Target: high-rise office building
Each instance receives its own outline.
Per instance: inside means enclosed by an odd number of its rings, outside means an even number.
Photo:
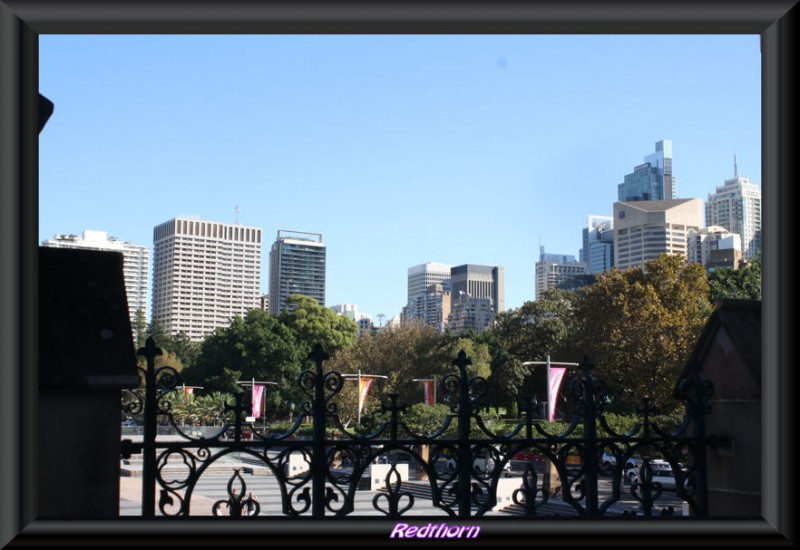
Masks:
[[[613,265],[613,217],[590,215],[587,221],[587,227],[583,228],[583,246],[579,253],[579,261],[587,264],[587,273],[595,274],[610,270]]]
[[[408,286],[407,303],[403,317],[405,321],[425,321],[425,305],[426,295],[431,285],[443,284],[442,292],[450,292],[451,266],[443,263],[429,262],[408,268]]]
[[[491,327],[497,314],[505,310],[505,284],[503,267],[469,264],[451,267],[450,288],[450,312],[448,324],[448,328],[457,331],[472,329],[479,333]]]
[[[644,163],[634,167],[634,171],[624,177],[624,182],[618,185],[618,201],[623,202],[646,200],[668,200],[677,199],[677,183],[672,171],[672,142],[668,140],[661,140],[655,144],[656,151],[644,157]]]
[[[716,192],[708,195],[708,199],[705,206],[705,222],[707,226],[715,225],[723,227],[732,233],[741,234],[744,259],[751,260],[761,249],[761,192],[758,186],[745,177],[739,176],[737,163],[734,156],[734,178],[725,180],[724,185],[716,188]]]
[[[454,303],[464,296],[470,296],[476,298],[490,298],[492,302],[492,308],[496,314],[505,310],[505,284],[503,267],[471,264],[458,265],[451,268],[450,285],[450,290]]]
[[[691,230],[696,231],[703,227],[703,202],[700,198],[657,201],[614,202],[615,266],[620,269],[638,267],[662,254],[676,254],[688,258],[688,237]]]
[[[192,341],[200,341],[216,328],[229,326],[232,317],[245,315],[249,310],[259,308],[262,294],[260,290],[262,235],[261,228],[181,217],[177,217],[154,227],[154,250],[152,320],[159,322],[170,336],[183,331]]]
[[[123,268],[127,299],[131,323],[135,323],[137,311],[141,311],[142,318],[147,320],[147,302],[149,271],[149,248],[107,236],[107,232],[101,231],[84,230],[80,236],[74,235],[57,235],[50,239],[43,241],[42,246],[57,248],[88,249],[119,252],[123,254]]]
[[[326,248],[321,234],[295,231],[279,230],[270,252],[269,303],[270,313],[278,315],[286,311],[288,296],[301,295],[315,299],[319,305],[325,307],[326,263]]]
[[[588,277],[587,264],[578,260],[572,255],[546,253],[541,245],[540,250],[540,258],[535,265],[535,291],[536,299],[539,299],[546,290],[555,289],[564,289],[568,290],[582,287],[595,281],[593,277]]]

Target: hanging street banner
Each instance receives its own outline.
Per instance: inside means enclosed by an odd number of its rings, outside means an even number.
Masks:
[[[252,405],[251,416],[254,418],[260,418],[262,415],[264,394],[265,392],[265,384],[253,384],[252,389]]]
[[[555,419],[556,407],[559,391],[566,369],[563,367],[550,367],[548,370],[548,382],[549,386],[548,390],[549,402],[547,403],[548,409],[548,420],[552,423]]]
[[[373,378],[361,376],[359,380],[358,410],[358,415],[360,419],[360,417],[363,406],[366,401],[367,396],[371,385],[373,381]]]

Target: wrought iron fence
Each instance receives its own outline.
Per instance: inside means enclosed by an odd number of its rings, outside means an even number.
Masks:
[[[235,395],[236,403],[225,407],[234,417],[214,434],[194,435],[175,423],[170,398],[178,390],[178,373],[168,365],[155,369],[155,358],[162,353],[151,338],[138,352],[146,358],[147,369],[140,369],[144,390],[127,392],[126,412],[144,417],[142,441],[122,441],[122,458],[142,454],[142,517],[204,515],[262,517],[262,503],[248,489],[243,467],[232,470],[223,498],[202,504],[209,509],[197,510],[192,498],[200,479],[227,456],[243,456],[264,468],[279,486],[281,516],[319,518],[355,515],[355,497],[378,462],[383,462],[380,487],[373,493],[372,510],[393,519],[413,513],[420,500],[411,489],[399,457],[407,456],[431,508],[444,515],[464,519],[482,517],[498,505],[498,490],[507,491],[522,516],[543,517],[546,503],[558,502],[577,516],[637,515],[653,517],[677,515],[674,506],[659,507],[659,498],[672,483],[675,496],[685,502],[694,516],[708,516],[705,450],[713,440],[705,434],[705,417],[714,387],[695,370],[679,387],[686,413],[680,426],[670,431],[656,424],[646,403],[641,409],[641,420],[629,433],[615,433],[603,414],[609,388],[593,376],[593,365],[586,357],[580,366],[581,374],[569,381],[567,391],[574,404],[571,422],[559,433],[551,433],[549,424],[534,417],[534,401],[529,400],[514,428],[495,433],[480,414],[489,388],[485,379],[467,374],[470,359],[462,351],[453,362],[454,371],[441,378],[439,390],[450,407],[450,414],[435,433],[416,434],[403,422],[405,407],[394,393],[381,406],[389,419],[367,435],[348,430],[340,421],[336,399],[345,379],[337,372],[323,372],[327,355],[318,347],[309,356],[315,366],[301,373],[298,382],[306,397],[292,427],[280,434],[245,421],[245,393]],[[615,509],[626,490],[638,504],[636,512]],[[159,425],[171,425],[178,440],[157,440]],[[297,437],[303,418],[312,417],[313,434],[308,438]],[[502,478],[512,460],[523,467],[522,477]],[[341,437],[331,438],[326,426],[335,426]],[[449,438],[446,433],[453,423],[458,435]],[[606,490],[599,490],[601,476]]]

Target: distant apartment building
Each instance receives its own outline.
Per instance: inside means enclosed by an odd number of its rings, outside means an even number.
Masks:
[[[540,259],[535,264],[535,295],[538,300],[545,291],[552,289],[572,290],[594,282],[594,277],[589,276],[586,262],[578,261],[573,255],[545,253],[545,248],[540,246]]]
[[[642,164],[635,166],[633,172],[624,176],[624,182],[618,185],[618,202],[624,202],[650,200],[670,200],[677,199],[677,182],[672,171],[672,142],[668,140],[661,140],[655,144],[655,152],[645,156]]]
[[[102,231],[84,230],[80,236],[72,234],[68,235],[64,234],[55,236],[42,242],[42,246],[56,248],[85,249],[119,252],[123,254],[123,272],[128,306],[131,323],[135,323],[137,311],[141,311],[142,319],[147,320],[147,307],[149,272],[149,248],[107,236],[107,232]]]
[[[334,312],[340,315],[347,317],[352,320],[355,321],[359,314],[358,310],[358,306],[355,304],[337,304],[330,307]]]
[[[447,327],[449,318],[451,311],[451,292],[445,289],[446,285],[443,283],[437,283],[429,286],[425,293],[415,299],[415,306],[416,310],[419,314],[417,319],[426,325],[435,328],[438,332],[443,333]]]
[[[482,332],[492,326],[497,313],[505,310],[505,280],[503,267],[471,264],[451,267],[450,286],[450,305],[451,309],[448,322],[448,328],[454,331],[473,329],[477,332]]]
[[[724,185],[716,188],[716,192],[708,195],[708,199],[705,206],[705,222],[707,226],[721,226],[733,233],[741,235],[744,259],[751,260],[761,249],[761,192],[758,185],[750,182],[748,178],[739,176],[737,164],[734,156],[734,178],[725,180]]]
[[[712,226],[695,230],[690,230],[688,238],[688,260],[693,263],[700,263],[708,269],[725,268],[737,269],[743,257],[741,239],[740,235],[731,232],[720,226]]]
[[[313,298],[321,306],[325,307],[326,271],[326,248],[321,234],[296,231],[279,230],[270,252],[269,293],[270,297],[269,312],[275,315],[279,315],[287,310],[287,300],[289,296],[300,295]]]
[[[407,302],[402,317],[404,322],[425,322],[426,312],[426,294],[432,285],[441,284],[444,292],[450,292],[451,266],[443,263],[429,262],[424,264],[417,265],[408,269],[408,287]]]
[[[186,217],[177,217],[155,227],[152,306],[152,319],[159,322],[170,336],[183,331],[192,341],[200,341],[218,327],[227,327],[234,316],[244,316],[249,310],[259,308],[261,304],[260,280],[261,272],[262,228],[208,221]]]
[[[356,322],[358,326],[358,331],[359,337],[370,335],[374,333],[374,326],[370,315],[364,314],[360,314]]]
[[[358,325],[358,335],[361,336],[371,334],[373,330],[373,323],[370,315],[359,313],[357,304],[337,304],[329,307],[338,314],[348,318]]]
[[[496,315],[492,299],[487,297],[477,297],[461,295],[452,308],[446,328],[455,333],[459,333],[471,329],[478,333],[484,332],[493,326]]]
[[[595,274],[610,270],[613,265],[614,256],[613,251],[614,242],[613,217],[590,215],[587,220],[587,227],[583,228],[582,237],[583,246],[579,252],[579,261],[585,263],[589,274]]]
[[[700,198],[670,200],[618,202],[614,203],[614,231],[615,239],[614,246],[615,256],[614,265],[620,269],[638,267],[662,254],[674,254],[688,258],[688,238],[691,230],[697,231],[703,227],[703,202]]]

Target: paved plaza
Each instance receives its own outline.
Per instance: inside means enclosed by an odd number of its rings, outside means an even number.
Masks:
[[[229,457],[213,470],[202,475],[194,488],[191,504],[191,516],[210,516],[215,503],[229,499],[227,487],[235,468],[241,468],[245,494],[253,493],[260,506],[259,516],[284,516],[279,483],[265,467],[252,466]],[[402,483],[401,492],[413,495],[413,505],[403,516],[447,516],[446,511],[433,506],[429,481],[416,480],[412,474],[410,479]],[[141,476],[135,463],[126,465],[128,475],[122,474],[120,489],[120,516],[141,516]],[[363,489],[355,492],[354,511],[348,516],[385,516],[375,508],[374,500],[378,496],[377,505],[388,511],[388,498],[379,496],[386,493],[385,489],[374,491]],[[557,496],[537,508],[537,516],[547,517],[552,516],[566,517],[578,515],[574,508]],[[642,515],[638,503],[630,494],[630,485],[623,485],[621,498],[608,509],[607,516],[619,515],[626,511]],[[673,506],[675,515],[682,515],[682,501],[673,492],[665,491],[657,502],[656,510],[669,506]],[[520,516],[525,514],[520,506],[512,502],[507,502],[486,514],[486,516]],[[601,501],[609,498],[611,493],[611,480],[603,477],[599,482]],[[522,465],[517,465],[511,479],[520,479]],[[400,502],[401,508],[408,504],[409,499],[406,495]],[[161,473],[167,481],[172,479],[167,471]],[[223,513],[228,510],[223,504],[221,508]],[[238,479],[234,487],[239,488]]]

